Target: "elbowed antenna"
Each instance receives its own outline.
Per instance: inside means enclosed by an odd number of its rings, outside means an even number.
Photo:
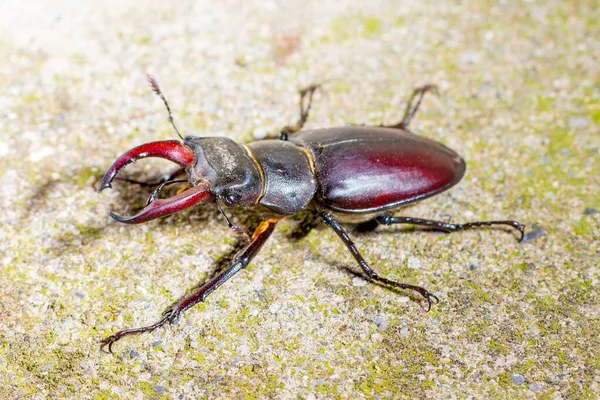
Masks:
[[[152,89],[163,101],[167,109],[168,113],[168,117],[169,121],[180,138],[182,141],[184,136],[182,136],[174,123],[174,121],[171,110],[168,103],[159,86],[155,78],[151,74],[147,74],[148,83]]]

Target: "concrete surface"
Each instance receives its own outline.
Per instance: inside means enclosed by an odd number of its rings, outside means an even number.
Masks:
[[[264,398],[595,398],[600,390],[599,318],[600,156],[600,13],[597,1],[472,1],[230,1],[218,2],[51,1],[0,1],[0,206],[0,399]],[[442,234],[394,226],[354,237],[367,259],[385,277],[426,286],[440,297],[440,303],[427,314],[418,298],[370,284],[353,275],[355,263],[332,231],[319,228],[298,241],[288,238],[296,222],[283,222],[254,263],[202,304],[188,311],[178,325],[116,343],[114,356],[99,351],[99,340],[121,328],[151,323],[172,302],[210,275],[235,245],[235,238],[214,208],[205,207],[139,226],[123,226],[108,218],[109,209],[126,213],[141,205],[148,191],[122,184],[99,196],[91,186],[118,155],[139,143],[174,138],[161,103],[144,82],[147,71],[155,75],[170,101],[180,128],[187,133],[227,136],[245,142],[297,119],[296,89],[314,82],[326,82],[317,96],[309,127],[396,121],[412,88],[432,81],[440,86],[440,97],[429,96],[411,128],[456,149],[468,162],[467,176],[455,189],[402,211],[403,215],[458,221],[507,218],[523,221],[534,234],[520,245],[514,232],[499,229]],[[168,162],[142,161],[128,171],[147,178],[172,168]],[[236,212],[235,221],[243,222],[248,215]]]

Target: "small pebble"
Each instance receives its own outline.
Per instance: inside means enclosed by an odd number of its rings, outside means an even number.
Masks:
[[[421,269],[422,267],[422,265],[419,259],[414,257],[409,257],[408,262],[408,267],[414,269]]]
[[[407,327],[404,327],[400,329],[400,335],[404,337],[408,336],[408,334],[409,332]]]
[[[371,341],[374,343],[379,343],[383,341],[383,335],[380,335],[382,334],[376,332],[371,335]]]
[[[10,148],[9,147],[6,143],[2,142],[0,142],[0,157],[4,157],[5,156],[10,152]]]
[[[536,392],[540,391],[541,388],[539,384],[530,384],[528,387],[530,391]]]
[[[159,394],[165,393],[166,389],[164,386],[156,385],[152,387],[153,391]]]
[[[354,277],[352,280],[352,285],[356,287],[359,287],[367,285],[367,281],[359,277]]]
[[[41,369],[42,373],[48,372],[53,369],[54,365],[53,363],[51,363],[44,365]]]
[[[579,116],[573,116],[568,118],[567,123],[570,129],[581,129],[586,127],[589,125],[590,121],[587,117]]]
[[[525,382],[525,378],[522,375],[518,374],[512,374],[510,378],[512,383],[517,385],[521,385]]]
[[[281,306],[281,304],[279,303],[272,303],[268,308],[269,312],[273,314],[275,314],[280,310]]]
[[[373,321],[377,326],[379,330],[383,331],[387,328],[389,324],[387,320],[383,316],[379,316],[375,318],[374,317]]]
[[[257,128],[253,131],[253,135],[254,139],[259,140],[260,140],[264,139],[267,135],[267,133],[265,129],[263,128]]]
[[[29,158],[31,162],[35,163],[41,160],[46,157],[51,155],[55,153],[55,149],[51,147],[47,146],[45,146],[37,150],[33,151],[29,154]]]

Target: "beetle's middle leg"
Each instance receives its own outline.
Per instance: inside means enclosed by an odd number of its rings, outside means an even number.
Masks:
[[[421,87],[416,88],[413,92],[407,103],[405,111],[401,121],[395,124],[391,125],[380,125],[381,127],[401,129],[406,129],[417,112],[422,102],[424,95],[429,91],[438,92],[437,86],[433,84],[428,84]]]
[[[183,312],[198,303],[204,301],[213,292],[238,272],[246,267],[249,263],[259,251],[273,232],[278,221],[277,219],[269,219],[264,221],[260,224],[252,235],[251,242],[244,247],[236,256],[231,266],[185,297],[170,308],[163,314],[163,318],[154,324],[143,327],[126,329],[106,338],[101,341],[101,348],[108,346],[109,351],[112,352],[112,345],[117,341],[126,336],[148,332],[151,332],[167,323],[171,324],[177,321]]]
[[[299,104],[300,110],[300,116],[298,121],[293,125],[287,125],[280,131],[279,136],[279,140],[288,140],[289,135],[293,134],[301,130],[306,122],[308,118],[312,103],[313,96],[315,91],[322,85],[320,84],[314,84],[299,90],[300,98]],[[308,98],[306,106],[305,103],[305,99]]]
[[[409,224],[429,227],[447,232],[453,232],[477,227],[502,225],[509,226],[519,231],[521,236],[520,235],[519,243],[524,239],[524,225],[516,221],[510,220],[480,221],[470,222],[462,224],[454,224],[447,222],[407,217],[400,217],[384,215],[381,215],[375,218],[378,223],[383,225],[402,224]]]
[[[438,303],[439,299],[425,288],[409,284],[401,283],[384,278],[380,276],[372,270],[363,258],[349,236],[329,212],[323,212],[321,216],[324,222],[331,227],[342,240],[353,256],[363,271],[370,280],[379,282],[389,286],[401,289],[407,289],[415,291],[424,297],[428,301],[427,311],[429,311],[433,302]]]

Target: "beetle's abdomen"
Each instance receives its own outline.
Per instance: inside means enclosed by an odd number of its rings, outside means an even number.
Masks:
[[[317,186],[308,153],[302,148],[286,141],[276,140],[265,140],[249,143],[248,148],[262,170],[263,178],[263,191],[258,203],[275,213],[283,215],[291,215],[305,208],[315,194]]]
[[[336,211],[352,213],[371,213],[396,207],[437,194],[455,185],[464,176],[465,166],[464,161],[452,150],[435,141],[398,129],[367,127],[341,127],[300,132],[289,139],[308,149],[312,154],[319,183],[318,194],[322,205]]]

